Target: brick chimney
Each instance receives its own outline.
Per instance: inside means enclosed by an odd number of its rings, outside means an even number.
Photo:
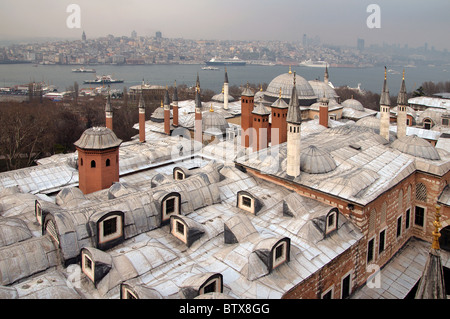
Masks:
[[[329,101],[324,95],[320,100],[319,115],[319,124],[327,128],[328,128],[329,111],[328,107]]]

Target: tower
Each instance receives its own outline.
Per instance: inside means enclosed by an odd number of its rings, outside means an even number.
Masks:
[[[146,138],[145,129],[145,103],[144,98],[142,93],[141,91],[140,98],[138,107],[139,111],[139,141],[142,143],[144,143]]]
[[[179,124],[178,119],[178,100],[177,85],[175,80],[174,84],[174,88],[172,100],[173,112],[173,126],[178,127]]]
[[[105,107],[105,126],[111,130],[113,130],[113,110],[111,106],[111,102],[109,89],[108,88],[108,92],[107,101]]]
[[[253,151],[258,151],[262,149],[267,148],[268,144],[268,140],[269,118],[270,112],[266,110],[262,102],[259,102],[258,104],[252,112],[253,124],[254,129],[256,134],[253,135],[254,140],[253,140],[252,144],[254,148]]]
[[[249,147],[251,139],[252,139],[251,135],[252,121],[252,116],[251,112],[253,111],[254,107],[254,96],[253,92],[249,88],[247,83],[247,87],[244,90],[241,95],[241,145],[247,148]]]
[[[164,130],[165,134],[170,135],[170,103],[168,90],[167,87],[165,92],[164,99]]]
[[[329,76],[327,64],[326,66],[324,76],[324,81],[327,85],[329,82]]]
[[[287,116],[287,168],[286,172],[290,177],[295,178],[300,175],[300,157],[301,135],[301,113],[298,100],[298,95],[296,87],[295,72],[294,73],[294,83],[293,87],[290,101]]]
[[[380,135],[389,141],[389,136],[390,116],[390,103],[389,90],[387,86],[387,75],[386,66],[385,68],[385,76],[384,81],[383,88],[380,99]]]
[[[405,81],[405,71],[403,70],[402,82],[399,94],[398,93],[397,106],[398,111],[397,116],[397,137],[400,138],[406,136],[407,122],[407,111],[406,113],[407,105],[407,95]]]
[[[198,142],[203,143],[202,122],[202,105],[200,93],[200,87],[198,86],[196,87],[195,104],[195,114],[194,135],[194,140]]]
[[[287,121],[286,123],[288,108],[288,104],[283,100],[281,96],[282,92],[282,88],[280,88],[279,97],[271,106],[271,135],[270,133],[271,139],[271,145],[274,146],[283,143],[287,142]]]
[[[85,42],[86,42],[86,38],[87,40],[86,36],[85,31],[83,31],[82,36],[82,41]]]
[[[224,98],[224,109],[227,110],[228,110],[228,96],[229,88],[228,77],[227,70],[225,67],[225,77],[223,90]]]
[[[74,143],[78,153],[79,188],[85,194],[87,194],[108,188],[115,182],[119,182],[119,147],[122,141],[116,137],[113,131],[105,127],[95,127],[85,130],[79,140]]]
[[[328,121],[329,115],[328,116],[329,107],[328,109],[329,102],[328,97],[327,99],[324,93],[324,96],[320,99],[319,116],[319,124],[325,127],[326,128],[328,128]]]

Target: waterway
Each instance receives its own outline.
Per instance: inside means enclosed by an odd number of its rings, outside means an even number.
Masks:
[[[123,79],[124,83],[111,85],[114,89],[121,89],[141,84],[143,80],[147,83],[156,85],[171,86],[176,79],[177,84],[184,84],[194,87],[198,72],[200,79],[201,87],[218,93],[221,91],[224,80],[224,66],[217,71],[211,70],[202,70],[203,65],[96,65],[87,67],[96,69],[98,75],[110,75],[114,78]],[[0,87],[10,87],[16,85],[24,84],[34,81],[38,82],[42,81],[57,86],[59,92],[65,91],[77,82],[81,88],[93,87],[95,85],[84,85],[83,81],[95,78],[95,74],[87,73],[74,73],[70,70],[79,66],[67,65],[44,65],[22,64],[13,64],[11,65],[0,65]],[[329,68],[330,80],[335,87],[342,86],[356,87],[361,83],[361,88],[377,93],[381,91],[384,78],[384,67],[375,67],[371,68]],[[247,82],[257,84],[265,83],[269,84],[272,79],[279,75],[289,71],[289,66],[271,66],[247,65],[245,66],[227,66],[228,76],[230,85],[244,86]],[[442,67],[424,66],[406,68],[406,83],[408,92],[412,91],[418,87],[424,82],[429,81],[437,82],[444,81],[450,81],[450,65]],[[400,88],[403,67],[392,67],[388,75],[388,85],[392,95],[397,95]],[[292,67],[293,71],[307,80],[323,79],[324,73],[324,68]]]

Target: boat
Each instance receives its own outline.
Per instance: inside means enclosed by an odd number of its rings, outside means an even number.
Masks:
[[[96,70],[94,69],[87,69],[83,67],[80,68],[74,69],[72,69],[73,74],[74,73],[96,73]]]
[[[327,62],[323,61],[313,61],[310,59],[311,60],[306,60],[299,63],[299,66],[310,67],[320,67],[324,68],[329,66],[329,64]]]
[[[87,84],[108,84],[123,83],[124,81],[125,80],[120,80],[114,79],[109,75],[105,75],[101,76],[96,76],[96,79],[94,80],[86,80],[82,83]]]
[[[211,66],[206,66],[208,67],[203,67],[202,70],[219,70],[219,68]]]
[[[237,57],[235,57],[231,59],[220,59],[212,58],[211,60],[207,61],[206,60],[206,65],[210,66],[225,65],[241,66],[245,66],[246,65],[246,61],[241,60]]]

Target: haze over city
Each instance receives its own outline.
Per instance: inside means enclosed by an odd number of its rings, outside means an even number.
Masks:
[[[242,40],[267,40],[300,41],[304,33],[311,37],[318,36],[323,43],[355,46],[357,37],[365,39],[366,45],[386,43],[390,44],[397,43],[402,46],[419,47],[425,44],[438,50],[449,49],[450,45],[446,41],[448,26],[447,12],[450,8],[450,1],[432,1],[426,2],[417,0],[407,1],[363,1],[357,0],[335,1],[330,0],[312,1],[283,0],[279,1],[255,0],[240,1],[232,0],[224,2],[204,0],[188,1],[178,0],[154,1],[131,0],[126,2],[115,0],[108,1],[66,0],[61,1],[47,0],[7,0],[0,3],[0,41],[48,37],[79,39],[83,31],[91,38],[113,34],[117,36],[128,35],[134,30],[141,36],[153,36],[156,31],[162,31],[164,37],[194,39]],[[66,21],[70,14],[67,9],[72,3],[80,6],[81,28],[67,28]],[[369,28],[366,21],[373,12],[367,10],[372,3],[380,7],[380,28]]]

